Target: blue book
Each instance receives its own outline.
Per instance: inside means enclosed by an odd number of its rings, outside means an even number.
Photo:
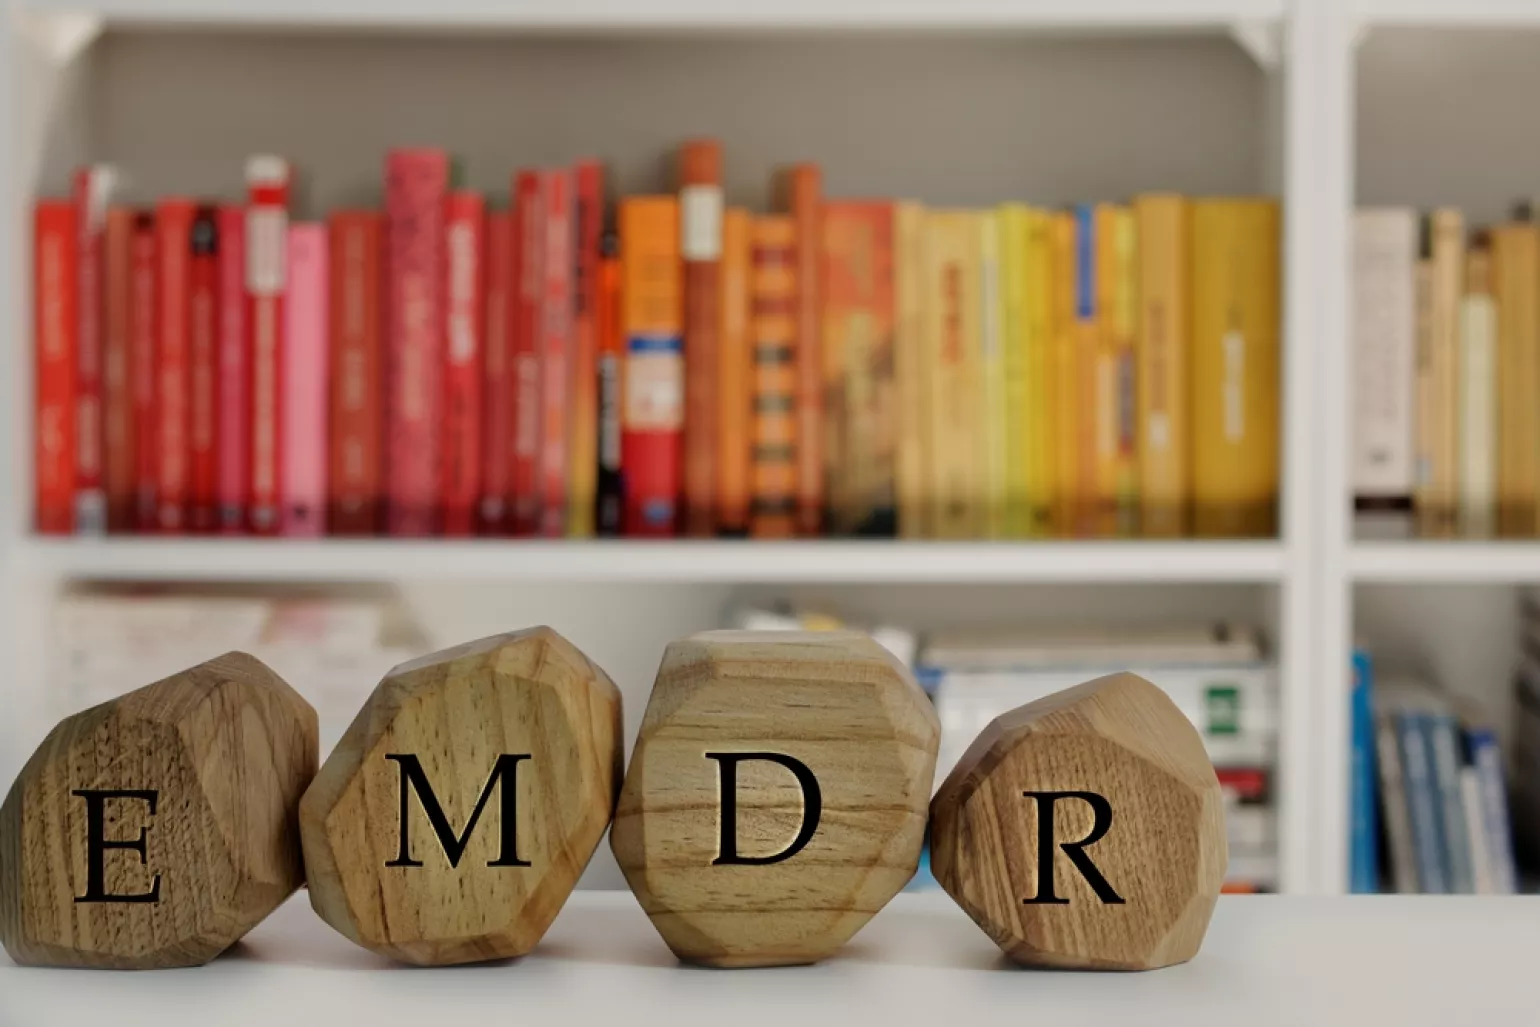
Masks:
[[[1433,761],[1433,778],[1438,806],[1438,816],[1450,891],[1462,894],[1473,894],[1476,890],[1471,843],[1460,783],[1461,751],[1459,730],[1453,717],[1447,712],[1430,712],[1423,715],[1423,728],[1428,732],[1429,748]]]
[[[1380,889],[1378,839],[1379,835],[1375,749],[1375,728],[1372,699],[1372,661],[1366,649],[1355,649],[1353,656],[1353,683],[1350,701],[1351,733],[1350,806],[1350,890],[1355,893],[1377,893]]]
[[[1488,839],[1487,847],[1496,891],[1501,894],[1517,893],[1517,875],[1501,758],[1495,733],[1487,726],[1467,726],[1466,736],[1472,763],[1480,781],[1482,816]]]
[[[1429,736],[1422,722],[1428,718],[1426,714],[1402,709],[1395,715],[1399,731],[1404,781],[1416,855],[1420,892],[1430,894],[1448,893],[1450,889],[1441,836]]]

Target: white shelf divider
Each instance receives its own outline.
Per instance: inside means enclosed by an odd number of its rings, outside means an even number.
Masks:
[[[1540,4],[1533,0],[1346,0],[1345,7],[1349,17],[1368,28],[1377,24],[1453,28],[1467,28],[1540,27]]]
[[[1352,548],[1349,564],[1350,575],[1356,582],[1401,583],[1493,583],[1497,584],[1540,583],[1540,542],[1522,541],[1409,541],[1405,542],[1360,542]]]

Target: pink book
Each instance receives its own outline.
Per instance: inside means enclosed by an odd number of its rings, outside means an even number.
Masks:
[[[329,281],[326,225],[320,223],[294,223],[288,228],[288,278],[283,375],[286,389],[282,434],[282,533],[287,536],[315,537],[323,534],[327,493],[327,427],[328,361],[327,334]]]
[[[437,149],[392,150],[386,161],[387,248],[387,320],[386,485],[389,535],[422,536],[434,534],[440,502],[439,470],[444,349],[443,278],[445,243],[445,211],[449,180],[448,155]]]
[[[245,269],[245,208],[239,204],[221,206],[218,213],[219,320],[217,342],[217,500],[219,529],[225,533],[240,533],[244,529],[250,473],[249,347],[246,334]]]

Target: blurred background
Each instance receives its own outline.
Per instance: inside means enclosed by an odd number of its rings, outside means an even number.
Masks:
[[[1170,693],[1202,733],[1228,794],[1232,891],[1517,892],[1539,865],[1526,847],[1540,824],[1540,544],[1540,228],[1534,221],[1540,142],[1522,130],[1540,73],[1540,4],[1521,0],[1201,0],[791,4],[421,4],[27,0],[5,14],[4,247],[0,294],[13,314],[0,383],[0,584],[5,635],[0,780],[8,780],[58,718],[232,648],[263,657],[319,709],[324,755],[386,670],[413,655],[541,622],[563,633],[616,679],[633,738],[665,644],[693,631],[730,626],[868,629],[915,670],[944,723],[940,777],[993,715],[1109,670],[1136,669]],[[623,885],[605,846],[584,885]]]

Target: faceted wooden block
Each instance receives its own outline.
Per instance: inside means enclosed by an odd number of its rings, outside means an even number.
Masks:
[[[68,718],[54,728],[23,769],[0,809],[0,942],[18,964],[126,969],[149,969],[203,964],[232,946],[304,883],[297,825],[298,800],[317,769],[318,731],[316,712],[278,676],[250,655],[232,652]]]
[[[937,880],[979,926],[1016,962],[1047,967],[1139,970],[1187,962],[1199,949],[1226,871],[1227,845],[1220,786],[1196,729],[1159,687],[1125,672],[1089,682],[1001,715],[982,732],[938,791],[931,805],[932,865]]]
[[[355,943],[399,960],[422,965],[448,965],[525,955],[539,942],[573,889],[609,824],[622,771],[621,696],[608,676],[554,630],[538,627],[468,643],[397,666],[381,682],[324,765],[301,803],[300,820],[312,905],[324,920]]]
[[[682,960],[715,966],[742,967],[812,963],[838,949],[912,878],[921,850],[939,736],[936,712],[902,664],[869,637],[851,633],[709,632],[671,643],[664,655],[625,780],[611,836],[612,849],[632,889],[666,943]]]

